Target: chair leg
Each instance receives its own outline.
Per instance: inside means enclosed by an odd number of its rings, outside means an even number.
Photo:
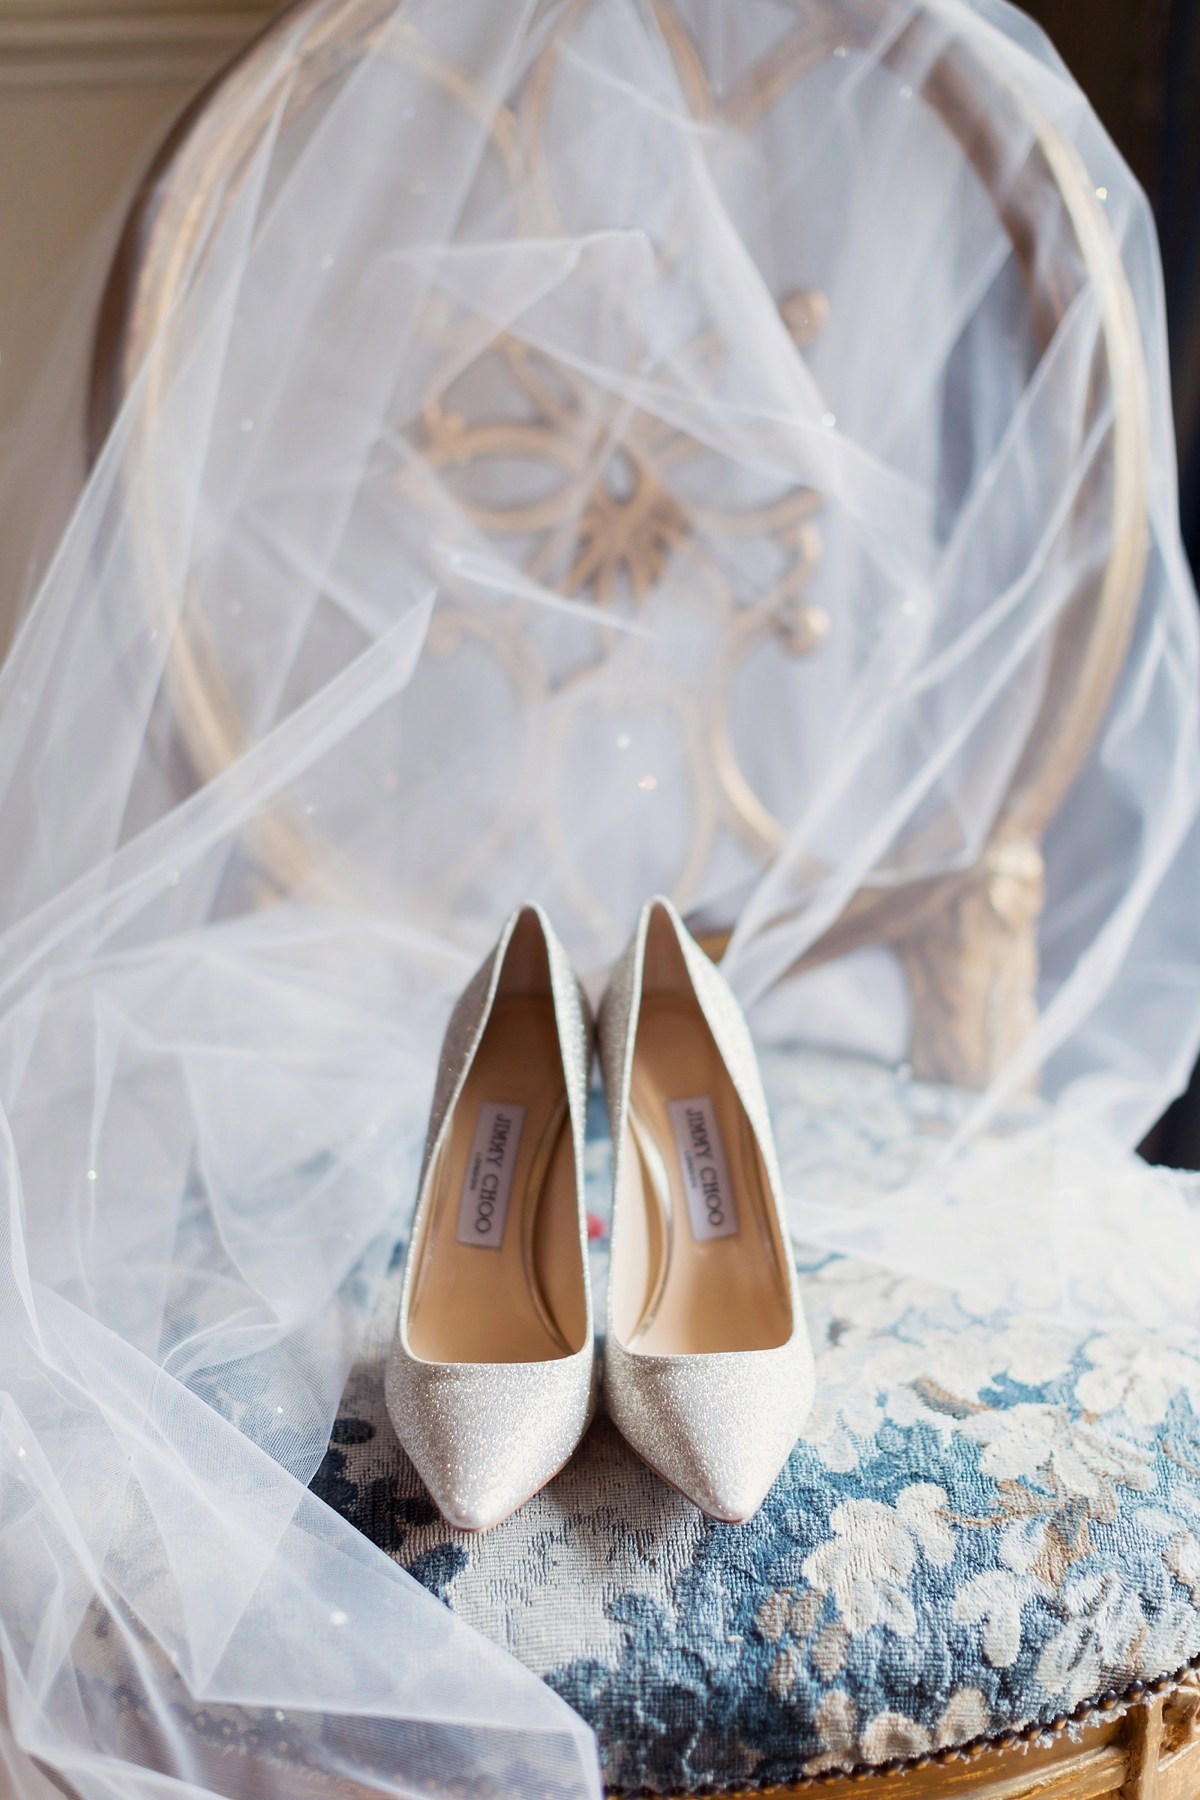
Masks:
[[[1126,1717],[1126,1742],[1128,1751],[1127,1778],[1121,1790],[1121,1800],[1156,1800],[1159,1788],[1159,1767],[1163,1738],[1163,1699],[1159,1698],[1133,1707]]]

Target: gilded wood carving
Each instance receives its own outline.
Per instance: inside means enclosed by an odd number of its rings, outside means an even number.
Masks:
[[[1045,344],[1082,283],[1104,270],[1102,330],[1081,435],[1106,407],[1112,419],[1094,477],[1078,504],[1075,530],[1108,533],[1108,563],[1064,608],[1027,746],[977,865],[928,881],[862,890],[797,965],[802,968],[880,941],[894,947],[911,985],[914,1021],[911,1061],[921,1077],[984,1087],[1036,1020],[1037,930],[1042,898],[1041,837],[1088,752],[1125,652],[1145,558],[1144,440],[1145,374],[1136,324],[1105,217],[1074,150],[1048,120],[1026,117],[1034,147],[1015,180],[998,157],[1006,125],[1029,105],[957,45],[938,41],[930,17],[917,6],[891,40],[886,59],[948,125],[994,199],[1023,273],[1038,337]],[[671,477],[697,450],[686,434],[614,401],[577,375],[501,335],[490,349],[529,404],[524,422],[461,415],[435,384],[420,421],[421,451],[435,469],[464,476],[463,502],[481,531],[536,538],[530,577],[605,613],[619,592],[641,603],[667,567],[685,571],[698,603],[721,618],[729,680],[714,728],[687,732],[694,797],[692,840],[674,885],[683,906],[721,822],[765,861],[780,849],[784,831],[738,765],[729,724],[728,688],[741,662],[770,634],[792,655],[818,655],[835,623],[804,594],[820,553],[819,494],[799,487],[769,507],[722,514],[681,505]],[[149,358],[149,397],[169,378],[171,301],[218,208],[230,205],[286,80],[289,112],[301,109],[373,42],[390,11],[377,0],[351,0],[322,14],[313,0],[299,0],[198,101],[162,152],[131,213],[105,301],[94,367],[92,433],[97,445],[137,369]],[[888,0],[810,0],[791,34],[717,106],[696,48],[668,0],[654,0],[657,17],[694,115],[749,127],[798,77],[846,42],[873,42]],[[176,634],[168,681],[181,741],[201,780],[228,765],[240,751],[241,723],[212,646],[198,628]],[[541,122],[560,39],[587,0],[579,0],[543,49],[515,112],[503,108],[489,126],[498,154],[538,231],[556,230],[553,196],[541,162]],[[551,498],[504,508],[471,498],[467,477],[475,458],[534,455],[556,472]],[[753,533],[773,539],[784,569],[773,588],[747,604],[703,550],[700,539]],[[280,816],[255,827],[255,853],[280,889],[294,885],[312,864],[312,836],[302,821]],[[410,31],[401,52],[465,107],[480,106],[469,80]],[[798,344],[811,340],[825,321],[823,296],[800,290],[781,299],[782,319]],[[285,30],[306,11],[318,21],[305,41],[302,66],[270,72]],[[548,683],[533,660],[519,672],[532,704]],[[149,547],[145,582],[152,593],[167,579]],[[698,360],[721,355],[712,338],[693,346]],[[432,341],[445,326],[433,310],[425,324]]]

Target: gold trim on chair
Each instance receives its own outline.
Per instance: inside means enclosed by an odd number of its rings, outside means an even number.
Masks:
[[[1133,1701],[1123,1715],[1067,1731],[1068,1721],[1059,1721],[1054,1743],[995,1745],[984,1743],[880,1770],[845,1776],[820,1776],[796,1785],[729,1792],[727,1800],[784,1800],[785,1796],[809,1795],[819,1800],[967,1800],[1195,1800],[1200,1791],[1200,1677],[1190,1673],[1169,1693]]]

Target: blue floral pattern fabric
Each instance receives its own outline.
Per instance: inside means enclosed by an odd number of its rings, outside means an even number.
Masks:
[[[607,1782],[617,1790],[671,1793],[712,1786],[775,1782],[904,1758],[1061,1720],[1086,1704],[1178,1670],[1200,1654],[1200,1336],[1078,1329],[1032,1315],[977,1311],[961,1297],[846,1257],[810,1257],[803,1269],[804,1302],[818,1360],[818,1403],[788,1464],[757,1517],[745,1527],[714,1524],[645,1468],[601,1417],[566,1470],[507,1522],[481,1538],[454,1531],[440,1519],[394,1437],[383,1401],[383,1362],[396,1304],[394,1281],[347,1389],[332,1444],[313,1486],[457,1612],[541,1675],[596,1728]],[[899,1157],[932,1115],[952,1126],[956,1099],[877,1072],[874,1123],[857,1072],[857,1129],[875,1131],[874,1153]],[[588,1169],[602,1207],[608,1153],[599,1117]],[[595,1278],[604,1282],[604,1236],[597,1238]],[[813,1131],[838,1130],[826,1110]]]

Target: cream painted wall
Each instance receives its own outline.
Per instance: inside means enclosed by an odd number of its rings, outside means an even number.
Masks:
[[[266,19],[260,0],[206,0],[194,6],[179,0],[135,0],[118,7],[98,0],[0,0],[0,434],[10,429],[46,357],[87,240],[108,222],[110,238],[116,232],[118,199],[131,186],[187,99]]]

